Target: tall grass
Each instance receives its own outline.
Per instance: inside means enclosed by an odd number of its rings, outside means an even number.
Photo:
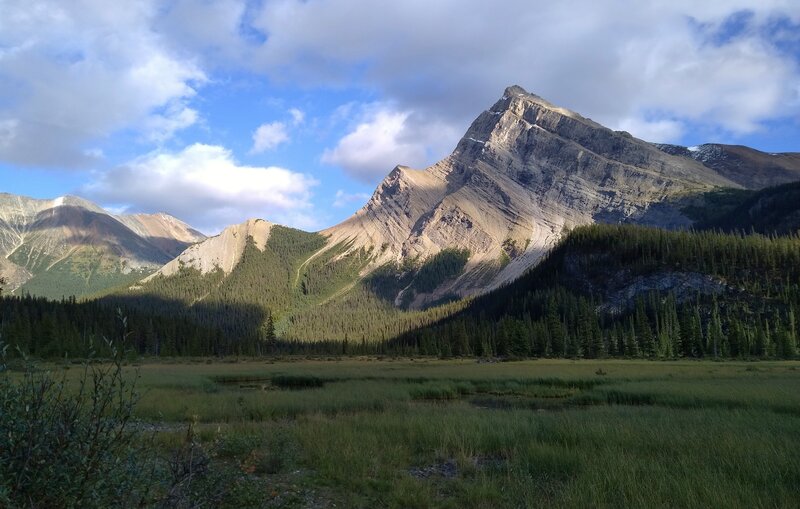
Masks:
[[[309,360],[281,362],[146,364],[140,367],[142,395],[135,416],[159,429],[158,440],[166,449],[180,443],[186,421],[198,421],[197,435],[207,449],[216,451],[212,463],[236,480],[222,505],[254,507],[304,506],[428,508],[497,507],[793,507],[800,496],[800,364],[791,362],[649,362],[548,360],[486,364],[465,361],[352,359],[335,361]]]

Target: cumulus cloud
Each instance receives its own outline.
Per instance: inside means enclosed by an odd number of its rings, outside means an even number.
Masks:
[[[305,120],[305,113],[301,110],[297,108],[292,108],[288,111],[292,118],[292,123],[295,127],[303,124]]]
[[[630,127],[635,135],[659,141],[679,136],[689,126],[699,124],[737,137],[758,129],[766,120],[799,114],[796,85],[800,77],[798,57],[780,46],[773,24],[800,29],[800,4],[792,0],[752,0],[645,2],[638,0],[579,0],[568,2],[511,0],[498,4],[476,0],[407,1],[388,4],[362,0],[321,1],[283,0],[266,3],[253,22],[267,37],[252,61],[277,79],[302,81],[306,86],[350,84],[356,76],[360,86],[378,91],[400,111],[425,112],[429,117],[462,131],[480,110],[493,102],[506,85],[518,84],[554,102],[580,112],[614,128]]]
[[[635,133],[637,137],[646,140],[654,140],[663,143],[679,142],[685,130],[685,126],[679,121],[666,119],[658,120],[648,120],[634,117],[621,119],[615,126],[618,130],[622,130],[631,133]]]
[[[367,193],[349,193],[344,190],[338,189],[335,195],[333,206],[339,208],[345,207],[354,204],[361,204],[367,201],[371,196]]]
[[[174,136],[176,132],[191,126],[197,122],[199,118],[199,113],[194,109],[181,105],[173,104],[163,113],[155,113],[149,116],[144,123],[145,129],[145,135],[148,140],[158,143],[162,143]]]
[[[377,176],[383,176],[395,165],[419,166],[424,164],[426,157],[425,145],[412,140],[404,139],[405,126],[409,116],[408,112],[393,111],[381,105],[375,105],[368,110],[354,129],[342,138],[335,147],[324,152],[322,158],[323,163],[341,166],[346,172],[355,178],[368,183],[373,182]]]
[[[127,211],[163,211],[175,215],[207,233],[213,233],[228,225],[255,217],[304,228],[314,228],[320,226],[315,223],[310,204],[311,190],[318,182],[310,176],[277,167],[256,167],[240,165],[228,149],[219,146],[194,144],[178,152],[156,151],[109,171],[95,175],[95,180],[80,191],[87,196],[108,205],[120,207]]]
[[[161,36],[164,44],[177,53],[191,55],[201,61],[206,68],[237,69],[246,66],[249,48],[248,39],[242,29],[248,14],[247,0],[171,0],[167,2],[160,2],[160,15],[153,20],[153,30]]]
[[[257,128],[253,135],[253,146],[250,153],[256,154],[271,150],[279,146],[280,144],[288,142],[290,140],[285,123],[280,122],[264,123]]]
[[[423,168],[434,162],[447,150],[452,149],[462,133],[458,129],[440,120],[412,111],[400,111],[387,103],[362,104],[348,103],[336,109],[332,116],[333,122],[354,118],[347,133],[339,140],[336,146],[325,150],[321,159],[323,163],[339,166],[349,175],[362,182],[373,184],[381,179],[393,168],[398,165]]]
[[[207,76],[193,59],[171,53],[152,29],[153,21],[160,13],[154,2],[131,2],[110,6],[102,0],[83,0],[71,2],[52,0],[5,0],[0,11],[0,122],[5,127],[0,150],[0,160],[25,165],[72,167],[92,161],[83,149],[84,145],[122,129],[138,129],[148,140],[161,141],[198,120],[197,111],[187,106],[201,84],[207,81]]]

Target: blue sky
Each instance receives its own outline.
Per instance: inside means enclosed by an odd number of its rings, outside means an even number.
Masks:
[[[76,193],[122,213],[167,211],[208,233],[253,216],[312,230],[334,225],[362,206],[378,182],[398,163],[422,168],[448,155],[473,118],[499,98],[505,86],[515,84],[609,126],[648,140],[693,145],[705,142],[741,143],[770,152],[800,151],[800,3],[795,0],[655,1],[628,0],[500,1],[457,0],[382,2],[371,0],[187,0],[111,2],[100,0],[0,0],[0,191],[44,198]]]

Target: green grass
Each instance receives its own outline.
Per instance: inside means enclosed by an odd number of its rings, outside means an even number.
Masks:
[[[793,507],[800,498],[800,362],[600,361],[545,360],[499,363],[469,361],[348,359],[342,360],[287,359],[280,361],[207,362],[203,361],[150,362],[138,367],[142,397],[136,417],[155,427],[158,446],[167,451],[182,441],[188,421],[196,421],[200,441],[213,452],[213,467],[226,474],[230,486],[223,507],[362,507],[425,508],[500,507]]]

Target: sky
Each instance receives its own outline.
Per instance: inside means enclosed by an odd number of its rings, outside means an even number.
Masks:
[[[46,199],[75,193],[118,213],[167,212],[210,234],[254,216],[314,232],[337,223],[362,206],[380,181],[398,164],[422,169],[449,154],[474,118],[501,97],[505,87],[515,84],[614,129],[625,130],[648,141],[694,145],[710,142],[745,144],[768,152],[800,151],[800,0],[497,0],[409,0],[397,1],[355,0],[0,0],[0,191]]]

